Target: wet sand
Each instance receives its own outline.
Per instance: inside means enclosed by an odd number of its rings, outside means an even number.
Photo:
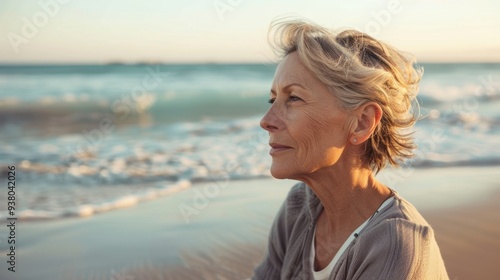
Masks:
[[[458,207],[436,211],[423,212],[424,216],[434,229],[436,238],[446,265],[450,279],[454,280],[471,279],[500,279],[500,190],[490,194],[488,198],[478,202],[466,204]]]

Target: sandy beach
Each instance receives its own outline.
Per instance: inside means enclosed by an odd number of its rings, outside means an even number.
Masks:
[[[454,280],[465,279],[498,279],[500,272],[500,227],[500,205],[498,202],[500,198],[500,191],[491,192],[489,197],[482,201],[468,204],[458,207],[454,207],[437,212],[427,211],[423,213],[427,220],[433,227],[435,231],[437,241],[440,247],[450,278]]]
[[[71,218],[47,221],[19,222],[18,227],[18,242],[16,273],[9,272],[5,261],[6,243],[0,243],[2,259],[0,279],[205,279],[244,279],[252,275],[252,270],[260,261],[264,253],[269,226],[278,208],[294,182],[268,179],[231,181],[204,201],[195,199],[207,188],[208,184],[201,183],[188,190],[129,208],[109,212],[86,218]],[[496,279],[500,272],[500,206],[497,202],[500,197],[500,186],[497,179],[498,167],[418,169],[398,182],[394,188],[404,197],[416,206],[433,227],[451,279]],[[180,210],[193,207],[196,211],[187,216]]]

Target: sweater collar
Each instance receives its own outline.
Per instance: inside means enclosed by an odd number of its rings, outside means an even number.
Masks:
[[[323,206],[320,201],[320,200],[314,192],[308,185],[304,183],[305,187],[306,197],[305,205],[308,217],[310,218],[310,221],[314,223],[321,212],[323,208]]]

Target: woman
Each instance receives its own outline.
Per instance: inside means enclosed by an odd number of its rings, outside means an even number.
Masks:
[[[374,175],[388,164],[397,166],[405,159],[411,157],[414,146],[410,132],[402,132],[415,123],[413,108],[422,71],[413,67],[413,60],[389,46],[361,32],[350,30],[335,34],[322,27],[302,21],[289,21],[276,24],[276,44],[283,57],[276,71],[271,91],[270,108],[261,121],[261,127],[269,132],[272,161],[271,174],[278,179],[288,178],[302,181],[291,189],[271,228],[267,253],[264,260],[255,270],[255,279],[448,279],[441,255],[431,228],[413,206],[394,191],[377,180]]]

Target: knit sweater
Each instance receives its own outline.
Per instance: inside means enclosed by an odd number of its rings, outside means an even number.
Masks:
[[[344,252],[334,267],[329,279],[365,279],[374,280],[381,279],[385,280],[414,279],[449,279],[432,229],[429,225],[413,206],[395,192],[394,200],[371,219],[355,239]],[[270,232],[267,252],[263,261],[254,271],[253,280],[272,279],[297,279],[305,280],[313,278],[310,257],[310,250],[316,220],[323,208],[319,199],[309,187],[303,183],[297,183],[290,191],[285,201],[282,205],[274,221]]]

